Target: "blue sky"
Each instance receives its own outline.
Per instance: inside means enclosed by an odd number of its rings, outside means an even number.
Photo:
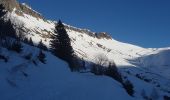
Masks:
[[[24,2],[32,6],[32,8],[43,14],[43,16],[47,18],[52,20],[56,20],[60,19],[64,22],[71,25],[81,28],[87,28],[93,31],[98,32],[108,32],[115,39],[123,42],[127,42],[130,43],[144,47],[166,47],[170,46],[170,0],[19,0],[20,2]]]

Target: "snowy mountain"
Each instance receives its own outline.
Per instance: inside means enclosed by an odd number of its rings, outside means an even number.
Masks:
[[[85,29],[76,28],[67,24],[64,24],[67,32],[71,40],[71,44],[77,56],[87,62],[96,63],[96,57],[101,54],[106,56],[108,59],[108,61],[114,61],[120,72],[122,76],[130,80],[134,87],[134,97],[129,96],[123,88],[123,86],[118,82],[106,76],[96,76],[91,73],[71,73],[68,68],[66,63],[54,57],[49,51],[45,51],[47,63],[43,65],[37,58],[39,49],[35,47],[23,43],[24,47],[23,53],[19,54],[9,51],[5,48],[1,47],[1,54],[5,55],[9,60],[7,63],[0,59],[0,81],[1,79],[0,88],[0,97],[3,100],[13,100],[15,97],[15,100],[33,100],[31,99],[40,100],[55,100],[53,99],[66,100],[70,99],[73,100],[91,100],[95,99],[102,100],[110,100],[115,98],[115,97],[119,100],[125,100],[123,99],[131,100],[135,99],[147,100],[149,96],[153,100],[159,99],[158,100],[169,100],[167,96],[170,96],[170,61],[169,63],[170,55],[170,47],[164,48],[145,48],[126,43],[120,42],[112,38],[111,36],[104,32],[98,33]],[[15,0],[1,0],[0,4],[5,8],[2,10],[8,12],[1,17],[5,21],[10,20],[18,34],[22,33],[23,36],[27,38],[31,38],[36,46],[41,40],[49,49],[51,37],[54,33],[56,21],[47,20],[39,13],[31,8],[31,7],[24,3],[20,4]],[[25,59],[24,56],[32,52],[32,59],[30,60]],[[86,64],[87,69],[88,68],[88,64]],[[165,95],[167,98],[165,99]]]

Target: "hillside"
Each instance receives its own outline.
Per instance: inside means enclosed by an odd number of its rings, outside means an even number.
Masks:
[[[0,78],[1,82],[0,87],[0,96],[1,100],[33,100],[31,99],[38,100],[55,100],[53,99],[66,100],[70,99],[79,100],[96,99],[100,100],[109,99],[114,99],[116,95],[117,99],[122,99],[133,100],[132,97],[128,96],[128,95],[119,83],[115,81],[110,78],[102,76],[103,77],[99,77],[89,73],[85,74],[75,73],[70,72],[66,63],[58,59],[54,56],[47,52],[45,53],[46,55],[47,62],[46,64],[40,63],[37,59],[36,61],[36,56],[39,49],[32,47],[26,45],[24,50],[22,54],[20,54],[10,51],[3,49],[2,50],[3,54],[7,55],[9,60],[7,63],[2,60],[2,62],[0,59]],[[27,60],[22,56],[25,54],[30,53],[30,52],[34,53],[32,59],[32,60]],[[36,65],[31,61],[34,59],[37,63],[39,65]]]
[[[76,55],[80,58],[86,62],[97,63],[95,58],[99,55],[105,55],[109,61],[114,61],[124,79],[130,80],[134,87],[134,97],[130,97],[123,88],[121,84],[114,80],[106,76],[96,76],[91,73],[72,73],[70,72],[66,63],[53,56],[50,52],[46,51],[45,53],[47,56],[47,64],[40,63],[36,66],[35,64],[24,59],[22,55],[29,54],[27,53],[32,52],[36,58],[37,53],[39,50],[38,48],[30,46],[24,44],[24,49],[25,51],[20,54],[15,53],[7,50],[1,46],[1,54],[6,56],[9,58],[9,62],[6,63],[2,60],[0,60],[1,71],[0,71],[2,83],[0,86],[2,88],[0,97],[5,98],[2,100],[9,100],[16,97],[16,100],[25,100],[24,97],[28,97],[28,100],[32,99],[43,100],[41,99],[48,100],[55,99],[66,100],[70,98],[74,100],[79,100],[83,98],[86,100],[89,99],[110,100],[116,96],[117,100],[128,99],[144,99],[143,92],[149,97],[152,97],[152,92],[155,91],[154,95],[157,94],[158,100],[162,100],[164,95],[170,96],[170,81],[169,77],[170,69],[170,48],[145,48],[138,46],[126,43],[120,42],[112,38],[109,34],[104,32],[96,33],[86,29],[82,29],[71,26],[67,24],[64,24],[67,32],[71,41],[71,45],[73,48]],[[5,7],[4,10],[8,12],[0,18],[4,21],[10,20],[18,34],[22,33],[23,36],[27,38],[32,38],[35,46],[41,41],[50,49],[50,43],[51,37],[54,33],[56,21],[47,20],[40,14],[24,3],[20,4],[15,0],[2,0],[0,3]],[[28,77],[23,76],[23,71],[27,73]],[[89,63],[84,64],[88,68],[86,69],[90,68]],[[16,72],[16,66],[20,66],[18,65],[22,65],[18,70],[18,67]],[[10,86],[11,81],[15,88]],[[11,70],[15,70],[14,72]]]

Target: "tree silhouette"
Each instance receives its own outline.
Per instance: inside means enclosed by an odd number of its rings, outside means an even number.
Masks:
[[[1,3],[0,6],[0,18],[6,14],[6,11],[3,9],[5,9]]]
[[[47,46],[46,48],[45,44],[43,44],[42,39],[37,46],[39,48],[46,51],[47,50]]]
[[[28,42],[29,45],[34,46],[34,44],[31,37],[30,38]]]
[[[72,70],[73,65],[72,65],[73,63],[74,52],[72,47],[71,45],[71,41],[67,33],[67,31],[66,31],[64,26],[62,22],[59,20],[55,27],[54,35],[52,36],[52,40],[49,42],[51,42],[50,45],[51,46],[50,49],[54,55],[58,57],[63,60],[67,61],[69,64],[69,66],[72,66],[71,68]]]
[[[11,22],[10,20],[4,21],[4,20],[3,16],[8,12],[6,11],[5,10],[5,9],[1,3],[0,6],[0,37],[1,39],[5,37],[5,36],[16,37],[16,32],[13,26],[14,26]]]
[[[46,64],[46,58],[45,60],[46,57],[44,53],[43,54],[42,50],[40,50],[38,56],[39,61],[40,61],[45,64]]]

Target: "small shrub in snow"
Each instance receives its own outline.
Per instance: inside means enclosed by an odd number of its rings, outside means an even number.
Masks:
[[[28,41],[28,44],[32,46],[34,46],[34,44],[32,40],[32,39],[31,37]]]
[[[35,61],[37,60],[32,60],[32,63],[36,66],[39,64]]]
[[[24,43],[29,44],[29,42],[28,38],[25,37],[23,40]]]
[[[46,64],[46,58],[45,60],[46,56],[42,51],[43,50],[40,50],[38,56],[39,61],[40,61],[45,64]]]
[[[32,56],[32,53],[30,53],[26,55],[23,57],[27,60],[31,60]]]
[[[22,74],[26,77],[28,77],[28,74],[26,72],[22,71]]]
[[[0,55],[0,59],[4,60],[4,62],[8,62],[8,58],[3,55]]]

